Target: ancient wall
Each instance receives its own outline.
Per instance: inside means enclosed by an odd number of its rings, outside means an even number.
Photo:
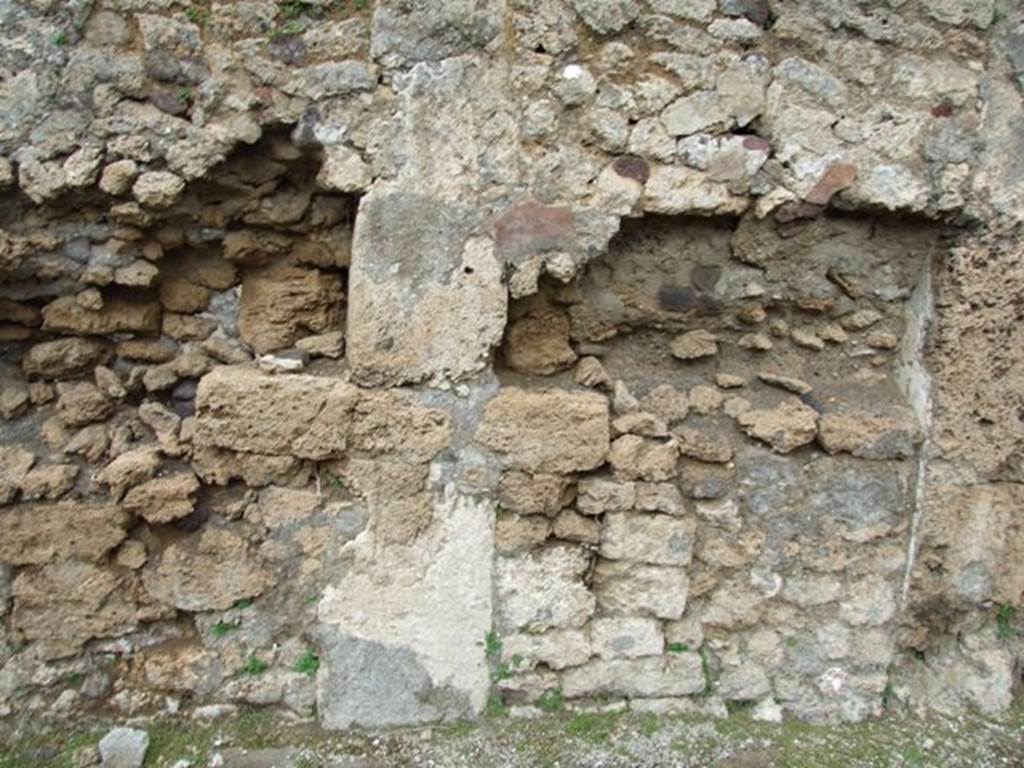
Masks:
[[[0,719],[181,711],[207,718],[249,704],[339,727],[405,724],[624,701],[637,712],[718,712],[734,701],[810,719],[859,720],[899,706],[1000,711],[1020,687],[1024,639],[1024,314],[1024,12],[1014,0],[488,0],[178,2],[173,0],[0,1],[0,584]]]

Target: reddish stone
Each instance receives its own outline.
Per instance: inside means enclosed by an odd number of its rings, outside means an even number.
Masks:
[[[829,167],[812,189],[805,197],[805,202],[816,206],[825,206],[834,194],[852,186],[857,177],[857,170],[854,165],[847,163],[835,163]]]
[[[495,237],[498,251],[504,253],[529,253],[564,246],[567,238],[572,235],[574,222],[571,208],[564,206],[550,206],[529,200],[514,206],[498,217],[495,223]]]
[[[624,156],[616,159],[613,163],[613,170],[622,177],[635,180],[642,184],[646,183],[650,175],[650,168],[648,163],[641,158],[634,156]]]
[[[753,151],[771,152],[771,145],[769,141],[759,136],[745,136],[743,140],[743,148]]]
[[[950,117],[953,113],[953,105],[945,101],[931,108],[931,114],[935,117]]]

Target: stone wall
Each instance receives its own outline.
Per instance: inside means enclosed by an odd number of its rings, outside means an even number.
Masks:
[[[641,712],[721,711],[730,703],[755,703],[762,716],[857,720],[900,706],[995,711],[1008,706],[1021,681],[1024,581],[1023,135],[1024,13],[1013,1],[665,0],[182,2],[167,0],[0,2],[0,450],[0,719],[182,710],[203,718],[252,704],[338,728],[405,724],[619,702]]]

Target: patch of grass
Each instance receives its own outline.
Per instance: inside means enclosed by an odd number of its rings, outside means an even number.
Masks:
[[[675,642],[666,644],[666,652],[671,653],[682,653],[692,650],[686,643]]]
[[[319,656],[311,650],[307,650],[296,662],[294,668],[295,671],[311,677],[315,676],[319,668],[320,664]]]
[[[238,610],[243,610],[248,608],[253,605],[253,600],[248,598],[237,600],[232,606],[232,608]]]
[[[216,638],[222,638],[239,629],[241,625],[240,619],[233,622],[220,621],[213,625],[210,630],[211,635]]]
[[[498,502],[495,506],[495,513],[496,519],[500,520],[510,516],[512,513],[502,505]]]
[[[638,725],[638,729],[642,735],[649,738],[662,729],[662,722],[656,713],[645,713],[640,716],[640,720]]]
[[[499,636],[496,631],[491,630],[485,634],[485,655],[490,659],[495,659],[499,658],[503,649],[503,644]]]
[[[177,720],[157,720],[146,728],[150,738],[150,743],[143,766],[172,765],[176,760],[187,759],[194,765],[205,765],[214,739],[214,726],[200,723]]]
[[[505,717],[508,713],[508,709],[501,695],[497,693],[492,693],[488,699],[485,712],[487,717],[494,718],[498,718]]]
[[[242,672],[247,675],[256,676],[265,673],[269,668],[269,664],[256,656],[250,656],[242,668]]]
[[[184,10],[184,16],[192,23],[201,27],[205,25],[208,19],[208,12],[199,8],[191,7]]]
[[[68,36],[66,32],[61,31],[56,34],[53,39],[53,43],[58,46],[63,47],[67,45],[69,41]]]
[[[729,700],[725,702],[726,709],[730,716],[737,716],[746,714],[755,707],[757,702],[753,700]]]
[[[564,710],[565,702],[564,695],[561,687],[553,689],[548,689],[535,700],[535,705],[544,712],[552,713]]]
[[[996,622],[997,636],[1000,640],[1007,641],[1013,640],[1017,634],[1014,624],[1016,609],[1010,605],[1003,605],[999,609],[996,615]]]
[[[713,690],[713,681],[711,672],[709,656],[706,648],[703,644],[698,650],[701,661],[701,666],[705,684],[703,691],[698,695],[705,696],[709,696]]]
[[[596,744],[607,742],[623,713],[619,711],[598,713],[580,713],[573,716],[566,725],[566,732],[571,735]]]

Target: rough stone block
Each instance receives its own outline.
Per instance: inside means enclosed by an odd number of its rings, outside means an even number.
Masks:
[[[498,600],[496,624],[504,632],[524,631],[539,632],[555,628],[573,628],[582,626],[594,611],[595,599],[582,580],[589,567],[589,555],[580,547],[561,544],[548,547],[538,552],[514,557],[502,557],[497,560],[495,577]]]
[[[525,471],[563,473],[592,469],[604,462],[609,444],[608,401],[604,396],[591,392],[569,392],[557,390],[529,391],[509,386],[485,405],[484,418],[476,436],[477,441],[488,448],[506,455],[509,465]]]
[[[600,552],[603,557],[615,560],[625,560],[660,565],[684,566],[691,562],[696,524],[693,519],[656,514],[626,513],[611,513],[605,516],[602,532]]]
[[[626,561],[610,561],[604,560],[595,567],[593,588],[601,611],[608,614],[645,614],[664,619],[677,619],[682,616],[687,602],[689,583],[685,570],[678,568],[644,565]]]
[[[500,343],[506,320],[507,292],[501,281],[502,269],[491,240],[480,233],[480,225],[471,211],[441,200],[406,191],[373,191],[361,200],[353,241],[347,325],[348,352],[355,380],[367,386],[458,379],[483,368],[493,347]]]
[[[603,658],[632,658],[661,655],[663,651],[664,639],[660,623],[657,619],[621,617],[595,618],[591,624],[591,640],[595,654]]]
[[[662,697],[691,695],[703,691],[706,685],[700,655],[691,652],[675,654],[669,656],[638,659],[595,660],[566,672],[562,678],[563,692],[568,697],[606,695],[634,697]]]

